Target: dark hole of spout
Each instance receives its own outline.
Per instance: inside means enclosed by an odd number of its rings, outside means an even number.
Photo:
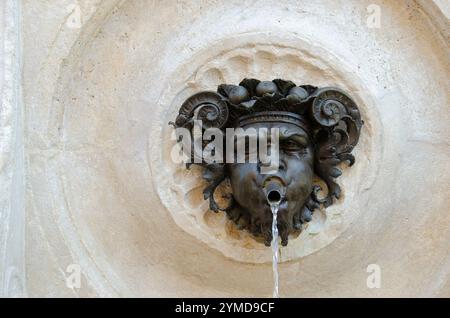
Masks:
[[[281,200],[281,193],[279,191],[273,190],[269,192],[267,196],[267,201],[268,199],[269,203],[279,203]]]

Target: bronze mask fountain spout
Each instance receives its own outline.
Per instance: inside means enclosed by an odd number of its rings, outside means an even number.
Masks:
[[[277,178],[269,178],[269,179],[265,181],[264,185],[263,190],[266,196],[267,201],[270,206],[275,205],[280,205],[280,204],[285,197],[285,191],[286,191],[285,187],[281,181]]]
[[[203,177],[209,184],[204,190],[204,198],[209,200],[211,210],[215,212],[225,212],[239,229],[249,231],[257,241],[270,245],[272,237],[272,218],[271,205],[277,204],[279,209],[277,227],[282,245],[287,245],[290,238],[297,237],[305,224],[311,221],[314,210],[328,207],[341,197],[341,188],[335,181],[341,174],[340,163],[354,164],[355,158],[351,153],[358,142],[363,121],[356,103],[341,89],[330,87],[320,88],[309,85],[299,85],[287,80],[260,81],[255,79],[245,79],[238,85],[221,84],[216,92],[208,91],[197,93],[184,102],[173,125],[177,130],[177,135],[188,159],[187,166],[195,164],[203,167]],[[263,143],[259,138],[261,132],[276,131],[277,135],[271,135],[267,140],[267,149],[276,159],[276,169],[266,170],[267,161],[260,157],[260,150]],[[218,205],[214,195],[220,184],[228,179],[232,192],[227,194],[230,202],[225,208]],[[229,130],[244,132],[245,150],[240,162],[235,138],[229,138]],[[208,137],[200,140],[200,152],[185,142],[194,138],[196,127]],[[211,149],[212,139],[215,146],[223,145],[223,149],[214,147],[213,156],[202,156]],[[256,139],[257,150],[250,150],[254,135]],[[313,183],[320,178],[327,187],[323,187]],[[191,135],[178,133],[181,129]]]

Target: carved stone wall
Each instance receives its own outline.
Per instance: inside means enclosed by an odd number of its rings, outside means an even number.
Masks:
[[[450,188],[449,148],[450,96],[448,89],[450,69],[448,6],[444,1],[288,1],[209,1],[36,0],[5,1],[0,4],[2,35],[2,105],[0,121],[0,279],[2,295],[87,297],[96,296],[271,296],[272,287],[270,251],[233,227],[223,214],[211,214],[202,198],[203,181],[195,168],[190,173],[170,161],[170,149],[175,142],[166,123],[174,118],[182,100],[198,90],[213,89],[220,83],[238,83],[244,76],[270,80],[282,76],[298,83],[342,87],[356,98],[366,123],[356,150],[357,164],[341,176],[345,197],[333,207],[317,212],[307,230],[281,250],[280,287],[281,296],[449,296]],[[367,288],[368,265],[377,264],[381,270],[381,288]],[[80,267],[81,288],[69,288],[66,281],[72,276],[71,265]]]
[[[24,134],[24,120],[21,85],[22,81],[21,71],[22,67],[20,2],[10,0],[6,0],[0,3],[0,91],[1,95],[0,116],[0,296],[17,297],[26,296],[25,251],[25,187]]]

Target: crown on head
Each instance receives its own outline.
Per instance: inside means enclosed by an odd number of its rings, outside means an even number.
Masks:
[[[339,89],[330,87],[320,88],[309,85],[297,85],[291,81],[276,79],[272,81],[262,81],[255,79],[245,79],[238,85],[220,84],[216,92],[208,91],[200,92],[187,99],[180,108],[179,114],[174,124],[175,127],[192,127],[193,119],[202,120],[204,130],[213,127],[223,129],[230,127],[238,127],[257,122],[282,122],[294,124],[306,130],[333,127],[343,121],[347,123],[354,122],[359,128],[362,124],[358,108],[355,103],[346,93]]]

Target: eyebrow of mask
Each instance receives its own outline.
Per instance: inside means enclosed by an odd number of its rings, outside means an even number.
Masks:
[[[280,139],[281,141],[285,141],[290,139],[306,147],[309,143],[308,137],[305,135],[303,135],[296,133],[291,135],[285,136],[280,136]]]
[[[308,136],[305,132],[293,131],[285,130],[287,131],[280,131],[280,140],[282,140],[284,141],[291,138],[305,146],[308,144],[309,144],[309,140]]]

